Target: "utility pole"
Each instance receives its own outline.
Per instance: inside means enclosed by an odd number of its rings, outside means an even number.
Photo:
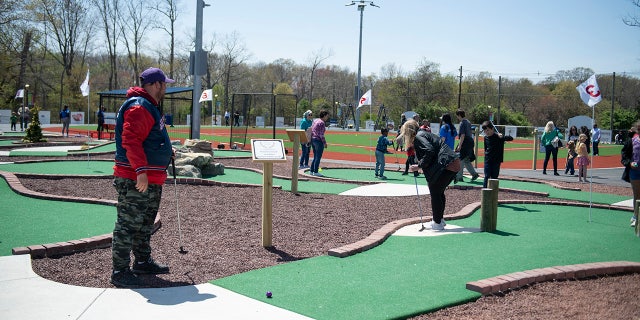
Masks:
[[[610,129],[612,132],[611,137],[615,136],[613,133],[613,124],[614,112],[615,92],[615,72],[613,72],[612,84],[612,88],[611,107],[610,128]]]
[[[460,70],[459,77],[459,84],[458,101],[458,109],[461,109],[461,92],[462,74],[462,66],[460,66],[459,72]]]
[[[499,76],[498,87],[498,100],[497,111],[496,124],[500,124],[500,117],[501,99],[501,76]]]

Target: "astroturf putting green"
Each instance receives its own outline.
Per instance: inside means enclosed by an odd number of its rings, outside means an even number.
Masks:
[[[307,180],[309,181],[299,180],[298,183],[298,192],[307,193],[315,193],[336,194],[359,187],[355,184],[343,183],[338,183],[325,181]],[[262,185],[263,183],[263,174],[250,170],[225,168],[225,174],[207,178],[209,180],[223,182],[238,183]],[[273,178],[273,186],[281,186],[283,190],[291,191],[291,180],[277,178]],[[299,177],[304,177],[304,175],[300,175]]]
[[[43,157],[64,157],[68,155],[68,151],[49,151],[27,150],[12,150],[9,154],[10,157],[26,156]]]
[[[16,194],[9,187],[5,180],[0,178],[0,194],[2,198],[0,204],[0,256],[11,255],[12,248],[25,246],[60,242],[91,237],[112,232],[116,218],[116,210],[115,206],[46,200],[31,198]]]
[[[500,205],[498,215],[498,231],[494,233],[453,234],[434,237],[408,237],[392,236],[379,246],[367,251],[345,258],[322,256],[252,271],[212,281],[211,283],[261,301],[317,319],[388,319],[403,318],[478,299],[480,294],[464,289],[467,282],[513,272],[552,266],[616,260],[640,261],[640,243],[628,224],[630,213],[610,210],[593,209],[591,223],[588,219],[588,210],[564,206],[526,205]],[[478,227],[480,222],[478,213],[466,219],[448,221],[449,226]],[[271,300],[265,297],[266,290],[274,294]]]
[[[21,163],[12,163],[0,164],[0,171],[4,171],[16,173],[52,174],[59,175],[112,175],[114,162],[110,160],[105,161],[101,160],[75,160],[73,161],[48,161]]]

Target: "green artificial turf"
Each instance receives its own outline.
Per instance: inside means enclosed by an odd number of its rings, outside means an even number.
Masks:
[[[508,180],[500,180],[499,184],[500,188],[506,188],[547,193],[551,199],[563,199],[580,201],[585,202],[590,202],[604,204],[611,204],[630,199],[630,196],[623,196],[599,193],[591,193],[587,190],[580,190],[576,191],[559,189],[547,184],[540,183],[524,182]],[[481,178],[472,182],[468,179],[465,179],[466,182],[459,182],[458,184],[463,186],[467,185],[481,187],[483,182]],[[589,186],[583,183],[582,187]]]
[[[10,157],[24,156],[45,157],[64,157],[68,155],[68,151],[53,151],[31,150],[11,150],[9,154]]]
[[[392,236],[379,246],[347,258],[323,256],[256,270],[212,281],[212,283],[253,298],[317,319],[395,319],[425,313],[478,298],[480,294],[464,289],[467,282],[518,271],[560,265],[619,260],[640,261],[640,244],[628,224],[630,213],[606,210],[594,209],[592,221],[588,222],[587,211],[564,206],[523,205],[499,206],[497,233],[456,234],[433,237],[408,237]],[[465,227],[479,227],[479,214],[449,223]],[[273,299],[265,298],[265,291],[273,292]]]
[[[0,204],[0,256],[11,255],[12,248],[80,239],[95,236],[112,232],[116,217],[116,208],[112,206],[48,200],[31,198],[19,195],[12,191],[4,179],[0,179],[0,193],[2,197]]]
[[[13,145],[19,146],[21,145],[16,145],[21,143],[20,140],[0,140],[0,146],[15,146]]]
[[[91,147],[84,150],[77,150],[69,151],[69,154],[77,154],[98,153],[102,153],[115,152],[116,150],[116,146],[115,142],[108,142],[110,143],[106,143],[95,146],[91,146]]]
[[[358,185],[354,184],[316,181],[308,181],[298,180],[298,192],[307,193],[314,193],[337,194],[358,187]],[[225,168],[225,174],[207,178],[209,180],[222,182],[241,183],[261,185],[263,184],[263,174],[249,170]],[[291,189],[291,180],[277,178],[273,178],[273,186],[281,186],[283,190],[290,191]],[[300,175],[299,179],[305,176],[304,175]]]
[[[4,171],[16,173],[54,174],[59,175],[113,175],[113,161],[91,160],[79,160],[77,161],[50,161],[23,163],[14,163],[0,164],[0,171]]]

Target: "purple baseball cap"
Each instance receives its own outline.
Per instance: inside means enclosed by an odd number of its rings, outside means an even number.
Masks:
[[[166,77],[164,73],[161,69],[152,67],[147,69],[140,74],[140,79],[141,85],[152,83],[160,81],[160,82],[173,83],[176,81],[174,80]]]

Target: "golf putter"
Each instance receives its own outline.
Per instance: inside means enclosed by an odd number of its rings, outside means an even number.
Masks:
[[[184,254],[186,254],[188,251],[183,248],[182,242],[181,221],[180,217],[179,208],[178,198],[176,173],[175,160],[173,155],[171,159],[172,163],[172,167],[174,183],[174,198],[176,205],[177,218],[178,222],[179,240],[179,253]]]

